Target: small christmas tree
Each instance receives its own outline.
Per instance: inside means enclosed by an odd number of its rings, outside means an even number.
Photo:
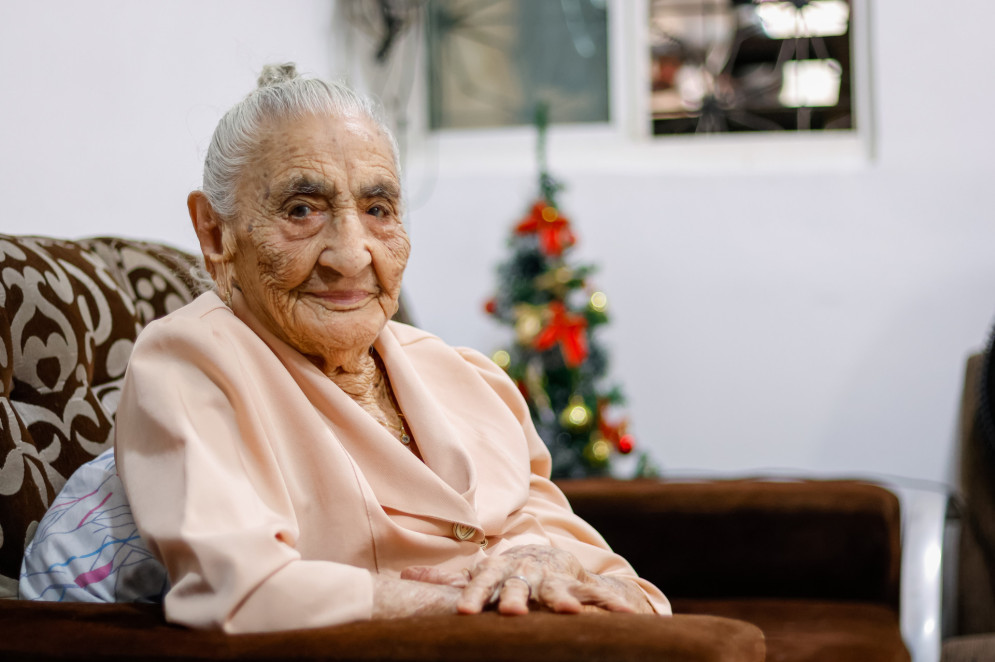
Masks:
[[[541,106],[537,112],[540,199],[514,228],[509,241],[512,256],[498,268],[499,292],[485,304],[486,312],[515,330],[514,342],[509,349],[496,351],[492,358],[516,381],[527,401],[536,427],[552,455],[554,477],[581,477],[608,473],[614,453],[632,453],[635,444],[624,419],[610,420],[611,410],[624,400],[619,386],[604,388],[601,382],[607,368],[607,354],[594,337],[596,328],[607,323],[607,295],[588,286],[588,277],[595,271],[592,265],[573,265],[566,259],[577,241],[568,219],[560,213],[555,197],[562,187],[547,172],[545,153],[547,110]],[[636,473],[644,475],[652,473],[645,456],[641,456]]]

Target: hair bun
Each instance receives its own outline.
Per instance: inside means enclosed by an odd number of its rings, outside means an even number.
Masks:
[[[297,78],[297,73],[296,64],[292,62],[286,63],[265,65],[257,81],[257,87],[262,88],[277,85]]]

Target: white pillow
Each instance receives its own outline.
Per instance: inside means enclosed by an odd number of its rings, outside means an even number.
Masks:
[[[139,535],[121,482],[117,474],[113,449],[109,449],[93,460],[83,465],[72,475],[39,524],[32,540],[26,549],[22,565],[19,586],[20,598],[30,600],[81,602],[161,602],[169,586],[165,568],[149,551]]]

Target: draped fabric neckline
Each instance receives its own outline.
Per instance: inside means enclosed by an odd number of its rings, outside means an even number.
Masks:
[[[476,477],[471,458],[439,404],[426,388],[388,324],[373,344],[384,365],[398,404],[406,419],[422,456],[420,460],[367,412],[301,353],[277,337],[252,313],[240,292],[235,290],[232,308],[236,316],[257,334],[274,353],[294,378],[304,394],[326,421],[331,432],[364,474],[381,506],[411,515],[467,524],[480,529],[474,502]],[[331,443],[320,439],[302,439],[299,443]],[[413,478],[418,487],[411,487]]]

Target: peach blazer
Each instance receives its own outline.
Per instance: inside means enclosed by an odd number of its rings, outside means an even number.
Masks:
[[[391,321],[375,343],[425,462],[418,459],[302,355],[267,331],[236,292],[233,312],[213,293],[205,294],[178,311],[149,325],[137,340],[124,381],[116,423],[117,465],[143,538],[167,567],[173,585],[165,599],[165,615],[171,622],[238,633],[324,626],[370,617],[373,602],[372,573],[396,576],[409,565],[437,565],[456,571],[517,544],[541,543],[569,550],[592,572],[635,578],[627,561],[612,553],[597,532],[572,513],[562,493],[549,481],[550,456],[534,429],[524,399],[504,372],[476,351],[448,347],[438,337]],[[670,613],[668,600],[647,581],[638,580],[658,613]]]

